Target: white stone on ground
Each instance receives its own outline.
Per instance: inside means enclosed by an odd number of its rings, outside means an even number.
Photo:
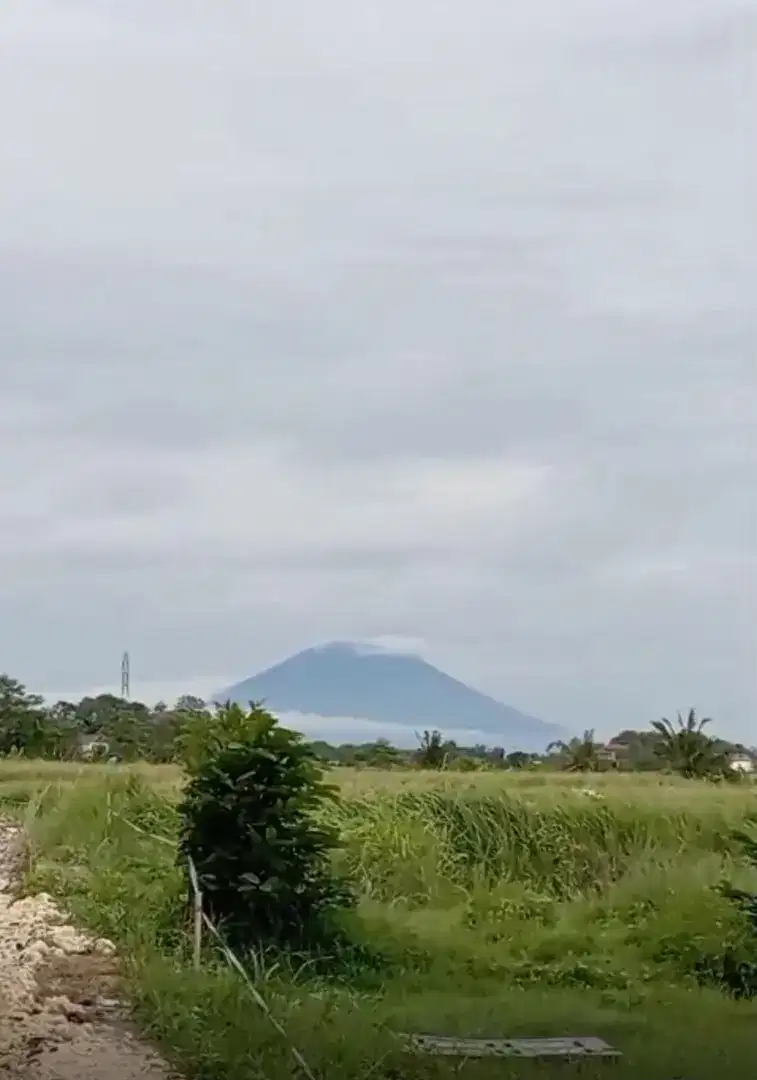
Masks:
[[[18,871],[23,834],[18,826],[0,821],[0,1077],[27,1080],[163,1080],[175,1077],[166,1064],[112,1015],[115,1002],[98,999],[81,1001],[81,977],[90,965],[95,975],[116,953],[110,941],[90,938],[71,925],[49,895],[43,894],[17,899],[12,890]],[[44,976],[48,971],[56,971],[54,991],[47,985]],[[66,986],[67,968],[71,967],[70,986]]]

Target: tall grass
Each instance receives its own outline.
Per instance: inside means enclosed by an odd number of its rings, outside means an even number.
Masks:
[[[342,832],[344,866],[360,889],[361,902],[353,933],[385,954],[388,964],[379,974],[357,968],[326,978],[275,955],[261,958],[256,983],[277,1019],[319,1078],[452,1076],[460,1064],[402,1060],[392,1032],[401,1030],[500,1035],[598,1034],[625,1051],[617,1076],[708,1077],[716,1067],[747,1076],[757,1050],[757,1007],[697,983],[696,965],[703,956],[718,957],[727,946],[746,959],[757,959],[754,935],[742,917],[714,888],[724,877],[755,888],[752,872],[741,866],[731,833],[755,809],[752,790],[631,778],[598,779],[591,789],[580,779],[521,777],[334,772],[347,797],[324,810]],[[176,769],[19,765],[0,766],[0,806],[21,813],[26,799],[34,856],[28,886],[55,892],[86,924],[117,941],[127,961],[127,980],[139,1019],[189,1073],[203,1077],[289,1077],[296,1073],[289,1050],[220,955],[209,948],[200,972],[193,971],[184,920],[185,885],[171,846],[156,837],[176,837],[174,799],[181,781]],[[500,1062],[465,1066],[482,1077],[552,1075],[544,1066]]]
[[[432,883],[467,888],[518,882],[563,901],[606,888],[639,862],[659,859],[666,863],[693,852],[726,853],[733,825],[743,817],[739,807],[715,799],[671,810],[664,804],[615,800],[607,802],[584,798],[533,801],[502,794],[460,794],[430,790],[380,797],[362,797],[343,801],[333,812],[346,842],[350,869],[367,894],[387,901],[399,895],[422,902],[429,897]]]

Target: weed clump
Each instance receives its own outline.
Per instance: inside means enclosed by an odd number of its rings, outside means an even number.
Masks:
[[[737,1000],[746,999],[750,1000],[757,997],[757,892],[736,887],[730,882],[725,881],[718,886],[717,892],[733,905],[743,922],[750,936],[748,956],[727,945],[719,956],[704,955],[697,963],[696,972],[700,982],[714,984]],[[757,869],[757,840],[745,828],[732,832],[731,839],[733,846],[740,851],[745,862],[750,869]],[[748,827],[757,825],[757,816],[750,814],[745,823]]]
[[[281,947],[298,950],[325,947],[339,939],[339,914],[354,904],[350,888],[334,872],[330,858],[339,841],[336,832],[316,819],[315,813],[324,802],[336,797],[335,789],[325,784],[315,755],[298,734],[280,726],[272,716],[256,706],[243,742],[231,742],[202,757],[190,779],[180,806],[180,859],[193,861],[208,913],[232,946],[241,949]]]

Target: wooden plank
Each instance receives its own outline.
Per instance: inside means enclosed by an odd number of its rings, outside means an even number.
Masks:
[[[518,1038],[469,1038],[413,1034],[402,1036],[409,1048],[417,1052],[442,1056],[475,1057],[521,1057],[526,1058],[565,1057],[620,1057],[620,1053],[598,1037]]]

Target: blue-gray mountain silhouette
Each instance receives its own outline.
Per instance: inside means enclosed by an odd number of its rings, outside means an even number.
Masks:
[[[563,729],[525,714],[463,684],[418,657],[349,643],[334,643],[305,650],[270,668],[215,695],[213,699],[220,702],[233,701],[243,705],[263,701],[274,713],[302,713],[331,718],[350,717],[371,721],[375,724],[403,724],[416,731],[427,729],[477,731],[491,736],[491,741],[509,750],[543,751],[548,743],[566,737]]]

